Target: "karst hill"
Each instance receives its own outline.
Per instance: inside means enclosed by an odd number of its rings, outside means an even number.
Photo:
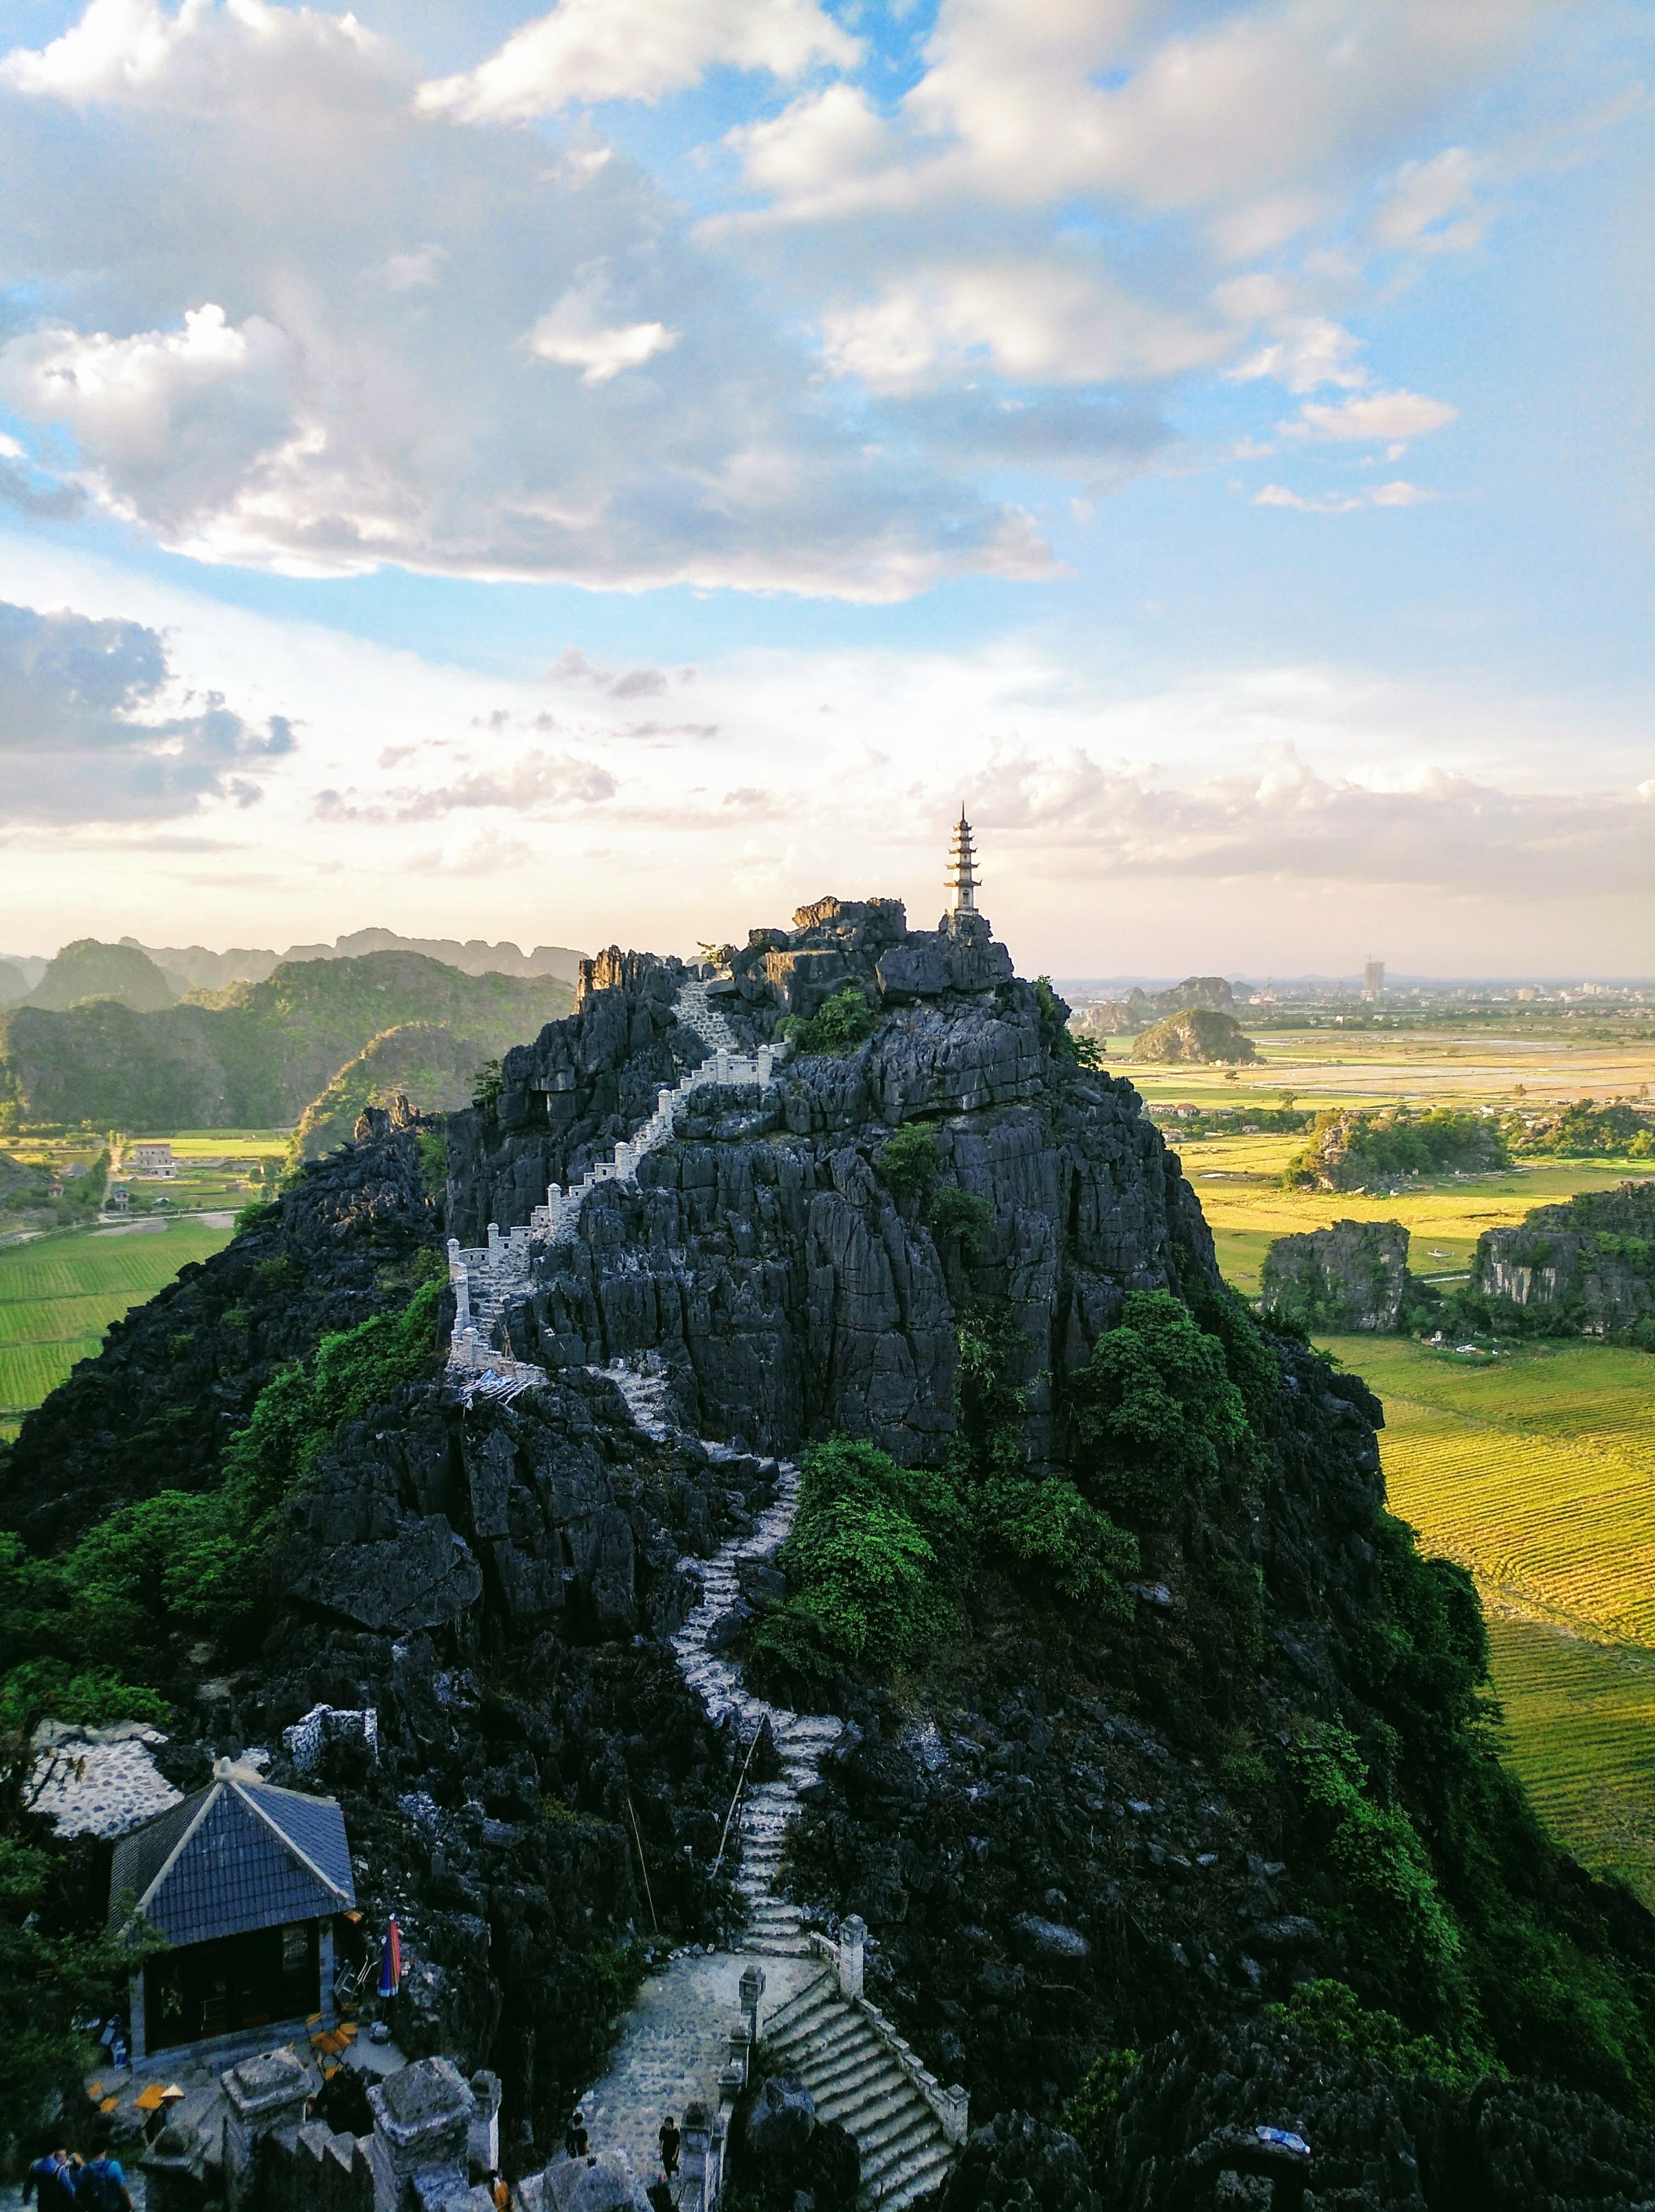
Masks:
[[[23,1426],[0,1506],[33,1573],[66,1598],[14,1638],[10,1664],[98,1669],[167,1700],[170,1767],[187,1787],[215,1754],[263,1745],[292,1782],[283,1735],[318,1705],[378,1717],[317,1768],[344,1804],[367,1923],[396,1911],[414,1966],[392,2018],[401,2045],[499,2069],[511,2159],[538,2166],[620,2036],[646,1944],[733,1942],[756,1894],[788,1942],[866,1922],[867,1991],[937,2080],[968,2090],[974,2134],[944,2184],[946,2203],[1165,2207],[1287,2201],[1304,2185],[1337,2206],[1629,2204],[1655,2194],[1655,1923],[1552,1847],[1494,1756],[1476,1593],[1385,1514],[1376,1399],[1291,1335],[1267,1331],[1221,1282],[1198,1201],[1129,1085],[1089,1066],[1049,985],[1025,980],[958,885],[941,927],[911,931],[898,901],[823,899],[702,969],[614,949],[582,968],[575,1011],[503,1055],[497,1089],[444,1123],[376,1109],[225,1251],[138,1312]],[[823,1721],[806,1782],[697,1688],[711,1651],[762,1697]],[[747,1761],[751,1786],[795,1788],[785,1850],[729,1826]],[[1303,2133],[1311,2163],[1266,2141],[1259,2126]]]

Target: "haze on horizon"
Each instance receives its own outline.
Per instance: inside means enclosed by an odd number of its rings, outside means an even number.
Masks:
[[[963,800],[978,831],[988,911],[1024,966],[1075,975],[1354,973],[1368,949],[1416,975],[1647,975],[1655,937],[1652,633],[1652,16],[1624,0],[1582,9],[1519,0],[563,0],[549,12],[502,0],[359,0],[353,12],[242,0],[27,0],[3,17],[0,317],[0,944],[43,952],[76,935],[274,946],[377,925],[417,935],[690,950],[824,892],[900,894],[921,924],[940,909],[946,824]]]

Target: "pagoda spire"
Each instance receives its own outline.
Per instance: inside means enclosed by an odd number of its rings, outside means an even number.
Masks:
[[[962,804],[959,818],[952,832],[948,868],[945,879],[948,897],[948,913],[952,915],[977,913],[976,894],[981,882],[977,873],[972,831]]]

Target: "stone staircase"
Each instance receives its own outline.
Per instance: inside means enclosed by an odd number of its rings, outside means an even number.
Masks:
[[[575,1234],[585,1199],[603,1182],[635,1181],[640,1159],[674,1137],[676,1109],[695,1091],[707,1085],[768,1087],[787,1048],[764,1045],[745,1055],[723,1015],[709,1003],[706,981],[696,977],[681,983],[674,1007],[678,1018],[707,1048],[711,1056],[672,1086],[659,1088],[655,1112],[569,1189],[550,1184],[545,1203],[533,1207],[529,1223],[512,1227],[503,1237],[497,1224],[489,1224],[485,1247],[463,1249],[455,1237],[448,1240],[449,1275],[457,1304],[448,1357],[449,1381],[467,1401],[477,1392],[508,1395],[549,1379],[543,1370],[500,1350],[496,1340],[508,1299],[531,1280],[532,1245],[551,1245]]]
[[[938,2116],[867,2008],[843,1994],[837,1975],[828,1968],[769,2016],[761,2027],[766,2067],[801,2081],[813,2097],[818,2119],[841,2122],[856,2140],[861,2156],[861,2191],[866,2203],[897,2212],[940,2185],[958,2151]]]

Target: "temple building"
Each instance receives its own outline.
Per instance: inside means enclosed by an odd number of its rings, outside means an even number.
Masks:
[[[113,1851],[108,1926],[114,1940],[131,1945],[142,1933],[161,1936],[167,1943],[131,1975],[130,2042],[135,2063],[151,2052],[308,2021],[319,2014],[331,2027],[333,2007],[333,1920],[356,1905],[344,1817],[337,1801],[269,1785],[250,1767],[220,1759],[210,1784],[120,1840]]]

